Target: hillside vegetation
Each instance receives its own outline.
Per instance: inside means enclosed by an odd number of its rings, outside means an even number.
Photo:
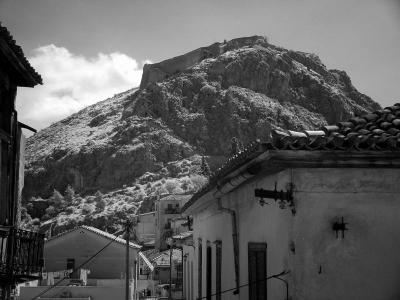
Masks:
[[[286,49],[269,44],[265,38],[256,36],[214,44],[157,64],[145,66],[140,89],[133,89],[91,106],[37,133],[28,140],[27,145],[24,202],[45,198],[54,207],[54,192],[59,190],[64,198],[69,184],[74,191],[75,200],[39,217],[43,220],[57,220],[59,230],[83,222],[111,230],[123,222],[127,214],[151,210],[154,197],[168,193],[194,193],[206,180],[207,175],[202,166],[202,156],[213,171],[232,151],[232,137],[236,138],[239,144],[245,144],[256,139],[267,140],[273,128],[298,130],[313,129],[379,108],[378,104],[354,88],[348,75],[343,71],[327,69],[316,55]],[[100,218],[110,221],[95,221]]]

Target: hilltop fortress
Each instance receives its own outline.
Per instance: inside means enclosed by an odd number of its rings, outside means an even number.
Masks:
[[[141,89],[145,88],[149,83],[162,81],[170,76],[181,72],[189,68],[207,58],[213,58],[225,52],[247,46],[251,46],[255,44],[268,44],[266,37],[258,36],[253,36],[249,37],[246,37],[234,39],[229,41],[225,41],[222,43],[215,43],[209,46],[199,48],[182,55],[171,58],[155,64],[144,64],[143,73],[140,86]]]

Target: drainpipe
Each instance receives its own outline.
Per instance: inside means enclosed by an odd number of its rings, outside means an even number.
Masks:
[[[239,294],[240,288],[239,266],[239,249],[238,232],[236,216],[236,211],[229,208],[223,207],[221,203],[221,197],[217,198],[218,204],[218,210],[224,212],[228,213],[231,215],[232,227],[232,234],[233,244],[234,256],[235,276],[236,288],[233,293],[234,295]]]

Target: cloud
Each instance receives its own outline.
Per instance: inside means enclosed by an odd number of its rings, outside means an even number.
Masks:
[[[19,120],[37,129],[41,129],[78,111],[87,106],[139,85],[142,73],[142,68],[135,59],[118,52],[107,54],[100,53],[95,57],[89,58],[71,53],[68,49],[52,45],[48,45],[34,49],[34,55],[28,58],[32,66],[42,75],[44,85],[33,88],[19,88],[17,96],[17,108],[19,115]]]

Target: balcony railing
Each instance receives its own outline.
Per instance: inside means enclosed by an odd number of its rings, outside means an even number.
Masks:
[[[166,208],[165,210],[165,214],[180,214],[180,208]]]
[[[44,235],[42,234],[24,230],[11,228],[6,230],[0,230],[0,275],[3,276],[21,277],[29,276],[35,273],[40,273],[43,266]],[[13,253],[12,257],[9,256]]]

